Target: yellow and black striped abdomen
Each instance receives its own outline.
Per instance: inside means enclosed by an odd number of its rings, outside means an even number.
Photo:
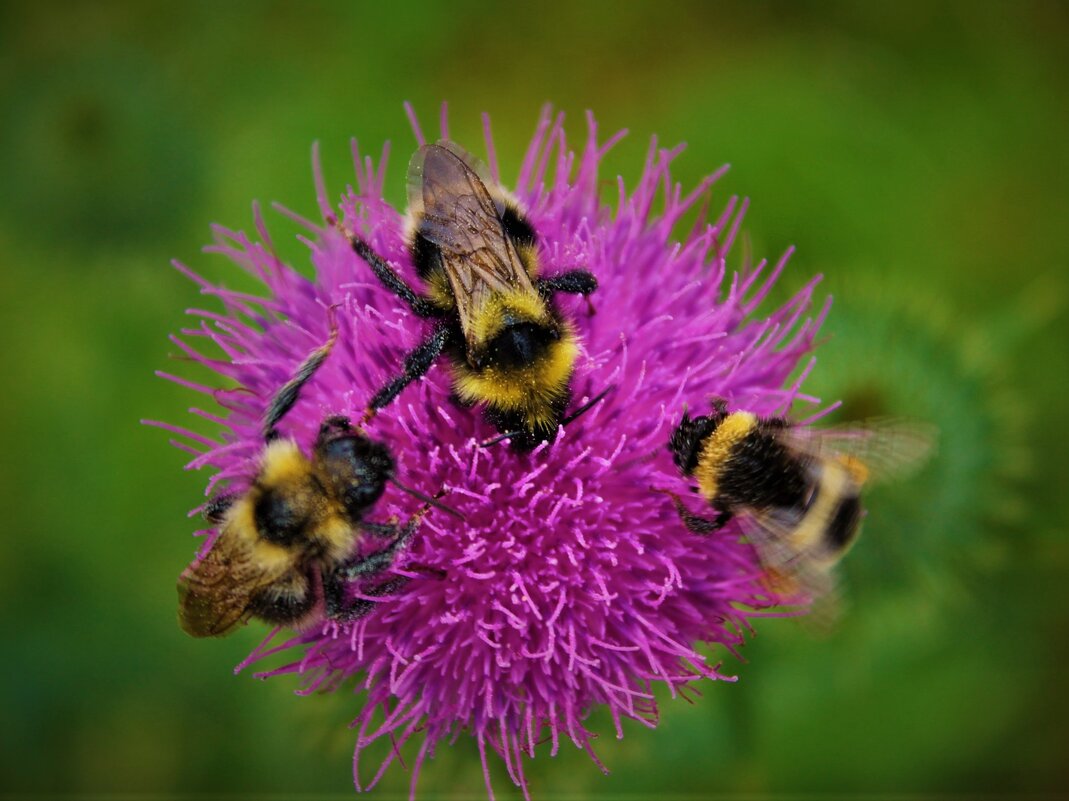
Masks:
[[[835,561],[847,551],[857,537],[862,514],[860,495],[861,486],[850,469],[839,460],[831,459],[815,463],[813,467],[818,473],[812,497],[805,509],[800,521],[790,538],[793,547],[816,558]]]

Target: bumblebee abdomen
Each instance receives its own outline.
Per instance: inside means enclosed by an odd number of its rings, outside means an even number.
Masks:
[[[843,498],[832,516],[825,533],[824,540],[825,551],[830,555],[839,556],[846,552],[856,539],[860,526],[862,511],[859,495],[854,494]]]
[[[250,614],[263,620],[278,625],[288,625],[296,623],[308,614],[316,604],[316,597],[312,590],[311,583],[307,574],[295,568],[273,583],[259,590],[251,597],[247,609]]]
[[[792,545],[801,551],[809,553],[812,557],[834,561],[844,554],[857,537],[862,515],[860,499],[860,485],[854,482],[849,472],[838,462],[828,461],[822,463],[814,492],[796,528],[791,535]]]

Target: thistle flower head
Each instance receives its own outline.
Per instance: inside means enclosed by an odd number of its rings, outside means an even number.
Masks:
[[[367,424],[368,435],[389,444],[403,482],[431,494],[442,488],[463,521],[432,511],[394,572],[412,579],[392,596],[369,596],[361,585],[351,590],[377,602],[375,612],[351,624],[325,620],[279,646],[296,654],[292,663],[269,674],[298,673],[308,690],[334,687],[345,677],[362,676],[363,706],[355,721],[357,787],[362,750],[381,737],[396,742],[372,785],[408,739],[420,742],[412,768],[413,795],[420,768],[441,741],[465,731],[477,741],[485,769],[490,751],[502,756],[512,780],[527,791],[522,764],[545,738],[551,754],[569,740],[595,758],[584,722],[595,707],[607,707],[620,737],[625,717],[655,727],[659,714],[652,690],[661,683],[674,695],[702,679],[726,678],[695,645],[740,646],[749,619],[779,602],[765,584],[755,552],[730,529],[709,538],[688,532],[663,489],[684,492],[688,487],[668,449],[669,437],[686,409],[705,414],[712,395],[761,414],[783,411],[798,394],[798,384],[783,386],[811,346],[819,320],[808,317],[815,280],[767,318],[753,316],[790,255],[770,267],[763,262],[735,274],[726,265],[747,205],[732,197],[716,219],[701,219],[677,242],[681,217],[707,196],[723,168],[686,193],[671,177],[671,163],[681,150],[650,147],[635,187],[616,181],[615,200],[604,202],[599,165],[622,133],[603,140],[589,115],[585,142],[573,151],[558,117],[543,113],[516,179],[501,181],[518,198],[538,233],[544,275],[582,265],[599,281],[592,312],[582,299],[562,296],[558,302],[582,336],[573,382],[573,407],[609,388],[603,400],[559,432],[556,441],[524,455],[503,444],[479,446],[498,432],[453,398],[448,367],[440,363]],[[405,355],[427,335],[427,326],[381,285],[329,221],[339,218],[418,286],[406,248],[403,215],[383,199],[387,151],[376,166],[353,146],[356,182],[334,207],[314,156],[320,223],[302,220],[316,277],[311,281],[278,259],[258,208],[255,237],[218,227],[213,248],[264,283],[264,295],[254,297],[210,284],[179,265],[224,305],[224,313],[190,309],[200,325],[183,333],[212,341],[222,355],[213,359],[176,337],[184,351],[240,387],[223,391],[201,386],[229,411],[224,418],[193,410],[222,427],[220,441],[183,431],[201,446],[190,467],[213,466],[208,492],[223,482],[240,491],[254,473],[263,445],[259,425],[266,405],[307,353],[328,337],[328,307],[337,305],[338,344],[279,428],[307,449],[326,415],[360,416],[371,396],[398,373]],[[373,517],[407,519],[420,503],[390,486]],[[487,123],[485,145],[490,173],[501,180]]]

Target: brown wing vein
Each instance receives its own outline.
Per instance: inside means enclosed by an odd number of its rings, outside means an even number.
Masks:
[[[444,267],[453,290],[462,327],[466,334],[472,330],[472,322],[494,294],[518,291],[534,293],[534,288],[511,242],[505,234],[493,200],[471,157],[452,143],[441,142],[422,147],[413,159],[409,173],[409,190],[410,206],[417,219],[420,234],[440,248]]]
[[[229,632],[245,618],[248,606],[254,593],[278,577],[257,562],[250,548],[241,542],[232,530],[225,529],[209,552],[189,566],[179,578],[179,619],[183,629],[193,636],[220,636]]]

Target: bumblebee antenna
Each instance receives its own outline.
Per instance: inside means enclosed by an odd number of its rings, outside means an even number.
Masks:
[[[294,377],[281,387],[272,400],[264,419],[262,428],[264,439],[269,442],[278,437],[278,433],[275,427],[294,405],[298,399],[301,389],[312,377],[329,355],[338,337],[338,328],[335,310],[340,304],[330,306],[327,310],[330,333],[327,342],[310,353],[299,367]]]
[[[441,510],[461,520],[465,520],[464,516],[454,509],[439,502],[434,498],[403,484],[395,478],[391,477],[389,481],[403,491],[431,506]]]
[[[570,415],[564,418],[561,423],[562,426],[567,425],[592,408],[604,398],[611,390],[615,389],[615,385],[610,385],[597,395]]]
[[[561,421],[560,425],[563,426],[567,425],[589,410],[604,398],[611,390],[615,389],[615,385],[610,385],[592,399]],[[506,433],[480,443],[480,447],[488,447],[502,441],[518,435],[524,433],[523,429]]]
[[[479,447],[486,448],[524,432],[520,431],[513,431],[479,443]]]

